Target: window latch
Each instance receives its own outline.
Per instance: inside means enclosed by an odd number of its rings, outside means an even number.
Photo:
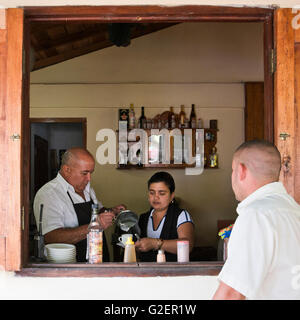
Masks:
[[[16,140],[20,140],[21,136],[19,134],[15,133],[11,136],[10,135],[10,139],[14,141]]]
[[[285,141],[289,136],[290,138],[290,134],[286,133],[280,133],[279,138],[280,136],[280,139]]]

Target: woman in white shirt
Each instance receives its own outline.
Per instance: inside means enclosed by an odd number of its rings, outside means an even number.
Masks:
[[[177,261],[177,240],[189,240],[190,250],[192,250],[194,241],[194,227],[192,219],[189,213],[185,210],[180,208],[174,200],[175,192],[175,183],[173,178],[168,172],[157,172],[148,180],[148,198],[151,208],[149,211],[141,215],[139,219],[139,226],[141,230],[141,239],[135,243],[136,249],[140,252],[139,256],[141,261],[156,261],[156,257],[158,250],[163,249],[165,252],[167,261]]]

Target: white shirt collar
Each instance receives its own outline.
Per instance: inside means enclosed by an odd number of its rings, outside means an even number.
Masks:
[[[75,193],[75,191],[74,187],[65,180],[62,175],[58,172],[57,177],[56,177],[58,181],[61,185],[62,186],[64,191],[66,192],[70,190],[71,192]],[[84,193],[90,193],[90,182],[88,182],[87,186],[85,188]]]
[[[287,194],[287,192],[285,188],[281,182],[274,182],[265,185],[259,188],[238,204],[237,209],[237,213],[240,214],[239,210],[247,206],[252,202],[258,199],[264,198],[265,196],[273,194]]]

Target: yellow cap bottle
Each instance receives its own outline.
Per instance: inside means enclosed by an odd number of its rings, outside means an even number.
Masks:
[[[128,238],[125,245],[124,260],[124,262],[128,263],[135,262],[136,262],[136,255],[134,243],[132,239],[132,237],[128,237]]]

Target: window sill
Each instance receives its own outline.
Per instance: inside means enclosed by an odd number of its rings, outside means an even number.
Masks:
[[[223,261],[212,261],[206,262],[203,261],[199,262],[182,263],[172,262],[160,264],[154,262],[144,263],[104,263],[100,265],[93,265],[84,263],[68,264],[30,263],[19,271],[15,274],[19,276],[38,277],[81,277],[85,278],[90,277],[144,277],[167,276],[217,276],[221,270],[224,263]]]

